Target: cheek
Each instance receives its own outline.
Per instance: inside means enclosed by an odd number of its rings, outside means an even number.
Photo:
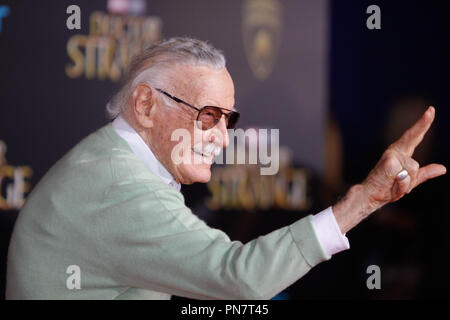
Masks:
[[[164,165],[169,167],[173,165],[171,159],[171,153],[173,148],[177,143],[176,141],[172,141],[171,137],[174,130],[172,126],[172,119],[162,118],[156,118],[154,121],[154,125],[152,129],[151,144],[155,149],[154,151],[158,154],[158,158],[162,161]]]
[[[154,120],[156,124],[154,127],[155,135],[162,143],[168,144],[172,144],[177,143],[172,141],[171,137],[177,129],[182,129],[184,128],[189,131],[189,127],[183,119],[181,119],[173,113],[167,112],[162,114]]]
[[[166,155],[171,158],[173,164],[176,166],[180,165],[180,161],[188,164],[193,162],[193,156],[192,147],[194,143],[193,125],[188,121],[174,117],[170,117],[163,120],[161,119],[158,126],[155,126],[155,134],[161,147]]]

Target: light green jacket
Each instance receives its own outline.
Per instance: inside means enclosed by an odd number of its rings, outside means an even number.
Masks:
[[[33,190],[18,217],[9,247],[7,271],[7,299],[170,299],[171,294],[198,299],[270,299],[304,275],[315,265],[330,258],[323,250],[314,232],[311,215],[245,244],[231,240],[224,232],[209,227],[185,206],[182,194],[163,182],[149,171],[109,124],[85,138],[52,167]],[[80,281],[80,290],[69,285],[78,273]],[[75,274],[68,266],[78,266],[80,272]]]

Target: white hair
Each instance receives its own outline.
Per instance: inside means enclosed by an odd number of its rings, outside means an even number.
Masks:
[[[202,65],[217,69],[225,68],[226,64],[225,58],[222,52],[207,42],[187,37],[175,37],[157,44],[152,45],[146,48],[138,55],[133,58],[130,64],[127,74],[119,91],[108,103],[106,107],[107,113],[109,118],[113,119],[125,111],[129,98],[139,83],[146,83],[155,88],[163,88],[169,83],[169,72],[173,69],[176,64]]]

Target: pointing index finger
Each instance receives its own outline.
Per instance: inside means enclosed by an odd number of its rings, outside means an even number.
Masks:
[[[420,143],[423,139],[424,136],[429,129],[434,119],[435,115],[435,111],[434,107],[430,106],[420,119],[410,128],[406,130],[399,140],[397,140],[394,144],[397,148],[406,153],[407,155],[412,156],[415,149]]]

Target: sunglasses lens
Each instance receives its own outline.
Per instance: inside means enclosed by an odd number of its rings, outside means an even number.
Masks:
[[[197,121],[201,122],[201,129],[206,130],[210,129],[216,125],[220,120],[223,114],[220,108],[216,107],[204,107],[200,112]],[[234,128],[239,118],[239,113],[234,111],[225,116],[227,128],[232,129]]]
[[[219,108],[209,107],[205,107],[200,112],[197,120],[202,123],[201,124],[201,129],[203,130],[207,130],[215,126],[220,119],[222,114],[221,110]]]
[[[233,111],[229,116],[227,123],[227,128],[230,129],[234,129],[239,119],[240,115],[238,112]]]

